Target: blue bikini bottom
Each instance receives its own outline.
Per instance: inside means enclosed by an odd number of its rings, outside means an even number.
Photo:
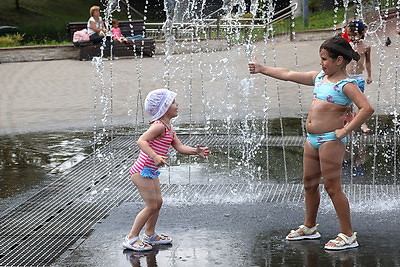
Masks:
[[[313,134],[307,133],[307,138],[310,143],[313,147],[317,149],[324,143],[328,141],[333,141],[338,140],[338,139],[335,134],[335,132],[326,132],[328,133]],[[345,145],[347,142],[347,137],[344,137],[344,138],[339,141],[342,141]]]
[[[153,179],[157,178],[160,174],[160,171],[152,169],[153,168],[147,167],[143,167],[142,172],[141,170],[140,175],[144,178],[148,177],[149,178]]]

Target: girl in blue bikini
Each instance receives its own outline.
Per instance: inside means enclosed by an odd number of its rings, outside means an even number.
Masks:
[[[316,239],[321,236],[317,230],[316,218],[320,202],[319,183],[322,176],[325,189],[333,202],[340,224],[340,232],[337,237],[325,244],[324,248],[328,250],[340,250],[357,247],[356,232],[353,232],[351,224],[349,203],[341,187],[341,178],[342,166],[348,134],[359,127],[373,114],[374,110],[363,93],[358,88],[356,80],[350,79],[346,71],[346,65],[353,60],[359,61],[360,57],[345,39],[339,36],[335,36],[325,41],[320,47],[319,52],[322,71],[298,72],[283,68],[277,68],[260,65],[256,59],[248,64],[250,73],[260,73],[277,79],[295,82],[306,85],[314,86],[313,97],[306,122],[307,140],[304,145],[303,164],[303,178],[305,193],[305,205],[306,211],[304,223],[297,230],[293,230],[287,235],[286,240]],[[354,119],[345,125],[343,121],[347,109],[353,102],[359,109]]]

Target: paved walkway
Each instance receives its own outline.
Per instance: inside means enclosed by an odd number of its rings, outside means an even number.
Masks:
[[[303,71],[320,70],[318,48],[322,41],[305,41],[294,44],[290,42],[281,42],[273,44],[256,43],[254,47],[234,46],[230,50],[208,53],[173,55],[168,66],[164,56],[157,56],[153,58],[133,59],[122,59],[110,61],[103,61],[104,72],[98,73],[91,62],[70,60],[0,64],[0,135],[18,132],[72,128],[92,129],[94,121],[94,104],[99,125],[103,124],[104,113],[108,114],[106,125],[110,121],[112,116],[113,124],[132,124],[136,119],[138,94],[140,90],[142,98],[152,89],[162,87],[168,79],[170,88],[178,93],[177,99],[180,106],[180,116],[175,123],[187,122],[191,119],[197,122],[205,120],[224,119],[229,115],[233,117],[255,116],[264,117],[263,109],[268,105],[268,117],[291,116],[298,117],[301,112],[306,114],[311,98],[311,87],[300,86],[289,82],[277,82],[259,75],[249,76],[246,64],[255,54],[259,60],[282,67],[294,68]],[[366,87],[366,94],[379,113],[392,112],[396,93],[394,89],[399,88],[395,81],[395,66],[399,64],[399,54],[396,60],[395,38],[391,37],[394,44],[389,47],[373,47],[372,63],[374,83]]]

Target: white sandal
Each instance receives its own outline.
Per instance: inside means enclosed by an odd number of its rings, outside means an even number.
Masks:
[[[125,242],[123,242],[122,246],[127,249],[131,249],[131,250],[140,252],[145,251],[151,250],[152,248],[152,246],[143,242],[138,238],[140,237],[134,237],[133,239],[129,240],[128,236],[125,237]],[[132,246],[136,243],[137,242],[137,244],[137,246]],[[138,243],[137,241],[139,241]]]
[[[324,248],[324,249],[329,250],[342,250],[351,248],[355,248],[359,246],[358,241],[357,243],[356,238],[357,232],[354,232],[352,236],[350,236],[350,237],[342,233],[339,233],[338,236],[341,240],[332,239],[326,244],[331,243],[335,244],[335,246],[329,246],[325,245]]]
[[[299,228],[302,232],[302,233],[295,230],[291,230],[291,232],[286,236],[286,240],[290,240],[292,241],[308,239],[308,240],[317,239],[321,237],[320,233],[317,230],[317,228],[319,224],[314,225],[316,226],[310,228],[305,226],[306,225],[300,225]]]
[[[146,242],[152,245],[160,245],[171,244],[173,239],[168,236],[161,234],[154,233],[152,236],[148,236],[145,234],[144,233],[143,238],[144,242]],[[159,240],[155,240],[158,235],[160,238]]]

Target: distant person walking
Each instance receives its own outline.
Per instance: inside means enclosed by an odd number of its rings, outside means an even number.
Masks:
[[[360,55],[360,59],[357,61],[351,61],[347,66],[347,71],[350,77],[356,80],[359,88],[364,94],[365,87],[365,83],[370,84],[372,83],[371,68],[371,46],[364,40],[365,30],[365,26],[363,22],[359,20],[353,20],[349,22],[347,29],[348,34],[352,48]],[[369,133],[370,131],[366,123],[362,123],[361,128],[363,133]],[[365,69],[367,73],[367,79],[365,79],[363,73]],[[350,109],[350,113],[352,113],[352,109]]]

